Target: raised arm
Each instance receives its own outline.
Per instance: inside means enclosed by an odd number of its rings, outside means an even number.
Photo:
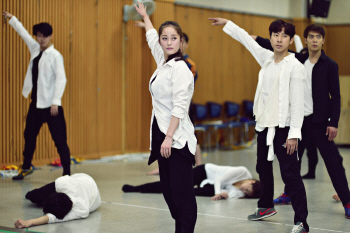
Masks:
[[[144,21],[144,25],[146,32],[151,29],[154,29],[153,25],[148,15],[147,16],[146,8],[148,8],[144,6],[142,2],[136,2],[138,3],[138,7],[135,3],[134,6],[136,10],[142,17]]]
[[[9,13],[3,10],[2,15],[10,19],[9,22],[9,23],[21,37],[27,45],[31,53],[40,46],[37,42],[28,32],[23,26],[22,24],[16,17]]]
[[[239,42],[248,49],[248,50],[253,56],[259,64],[261,67],[264,63],[266,58],[273,56],[273,52],[263,48],[259,45],[256,42],[245,30],[239,27],[231,21],[221,18],[210,18],[208,19],[213,21],[212,25],[214,26],[221,25],[225,25],[224,29],[223,27],[224,32],[231,36],[231,37]]]
[[[33,219],[25,221],[20,219],[19,219],[14,223],[15,227],[20,229],[23,228],[27,228],[31,226],[41,225],[46,224],[49,222],[49,217],[46,215],[43,216],[36,219]]]
[[[144,23],[139,25],[138,23],[134,24],[137,26],[145,28],[146,32],[147,41],[150,48],[153,56],[156,62],[158,67],[160,67],[164,62],[164,53],[159,43],[159,37],[157,32],[154,28],[146,12],[146,8],[143,4],[143,3],[138,2],[138,6],[134,5],[135,8],[138,13],[143,17]]]

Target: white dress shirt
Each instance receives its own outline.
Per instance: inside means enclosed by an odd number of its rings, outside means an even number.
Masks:
[[[49,213],[47,215],[49,218],[49,223],[61,222],[88,217],[89,213],[95,211],[101,204],[101,199],[99,191],[97,186],[93,178],[86,174],[82,173],[77,173],[70,176],[66,175],[55,180],[55,184],[56,192],[61,193],[65,193],[72,200],[73,204],[71,211],[62,219],[58,219],[53,215]]]
[[[301,139],[301,131],[304,115],[304,81],[306,77],[306,71],[303,65],[296,59],[294,54],[290,54],[283,59],[284,63],[280,71],[279,90],[279,111],[278,115],[279,121],[278,126],[281,128],[288,126],[290,127],[288,135],[288,139],[295,138]],[[270,63],[274,62],[274,52],[263,48],[245,31],[229,20],[222,30],[245,46],[250,52],[262,68],[259,73],[259,79],[254,100],[254,108],[257,108],[257,99],[261,91],[265,76],[265,73]],[[264,125],[264,122],[257,122],[256,130],[261,131],[262,129],[257,125]]]
[[[309,116],[309,115],[313,114],[313,108],[312,89],[312,71],[315,64],[311,63],[309,59],[309,58],[305,61],[304,66],[305,68],[307,73],[307,77],[305,81],[305,89],[304,93],[305,103],[305,108],[304,112],[305,116]]]
[[[160,131],[165,134],[166,134],[168,130],[172,116],[179,118],[179,124],[173,135],[173,141],[172,148],[182,149],[188,142],[188,148],[193,155],[195,154],[197,141],[194,132],[194,127],[189,117],[188,112],[191,100],[194,90],[194,78],[192,73],[184,61],[176,61],[173,59],[165,63],[164,57],[164,53],[158,41],[159,41],[158,33],[154,28],[146,32],[147,41],[153,56],[157,64],[157,68],[150,80],[150,90],[152,97],[152,102],[153,108],[152,113],[150,135],[150,140],[152,140],[152,129],[153,119],[155,115]],[[152,85],[151,82],[155,76],[157,76]]]
[[[61,99],[63,95],[66,83],[67,82],[65,72],[63,58],[61,54],[52,45],[44,51],[38,65],[39,73],[38,71],[37,95],[37,99],[36,108],[47,108],[53,105],[61,106]],[[33,85],[32,80],[32,72],[33,60],[39,55],[40,51],[40,47],[39,43],[35,40],[33,38],[18,20],[16,17],[12,17],[9,22],[9,23],[23,39],[30,51],[31,56],[23,86],[22,95],[27,98],[32,89]]]
[[[249,179],[252,179],[252,175],[246,167],[240,166],[236,167],[228,166],[221,166],[209,163],[205,163],[205,169],[207,178],[201,182],[200,187],[204,187],[206,184],[210,184],[214,185],[215,194],[221,194],[222,192],[226,192],[230,198],[237,197],[244,197],[245,195],[240,189],[236,188],[233,184],[237,182]]]

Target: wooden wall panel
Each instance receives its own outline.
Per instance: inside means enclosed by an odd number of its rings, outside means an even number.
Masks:
[[[53,43],[63,56],[68,83],[62,101],[67,125],[68,143],[72,155],[85,158],[95,158],[100,156],[140,151],[148,151],[150,122],[152,106],[149,90],[149,80],[156,67],[146,41],[144,29],[136,28],[132,21],[125,24],[125,38],[123,36],[122,8],[126,4],[131,5],[132,0],[63,0],[59,1],[49,0],[0,0],[1,7],[17,16],[30,33],[34,24],[44,21],[51,23],[53,27]],[[207,17],[223,17],[232,20],[249,33],[268,37],[268,26],[275,18],[234,13],[176,5],[173,0],[156,0],[156,10],[151,19],[156,29],[166,20],[175,20],[190,37],[190,46],[187,52],[196,63],[199,75],[194,96],[194,102],[203,103],[210,101],[222,102],[228,100],[240,103],[245,99],[253,99],[260,67],[251,55],[245,48],[222,31],[222,26],[213,27]],[[0,123],[0,165],[21,164],[24,142],[23,133],[30,100],[22,97],[22,87],[30,56],[28,49],[21,39],[2,17],[0,59],[1,66]],[[326,42],[324,48],[327,54],[339,64],[340,75],[350,75],[349,60],[350,45],[346,43],[350,38],[350,25],[327,25],[326,30]],[[33,163],[37,166],[59,157],[46,125],[44,125],[38,137]],[[309,21],[304,19],[293,19],[297,32],[300,36]],[[123,79],[123,38],[125,42],[125,83]]]
[[[99,1],[98,6],[98,27],[97,31],[98,37],[98,53],[98,66],[97,107],[97,129],[98,151],[99,155],[105,155],[118,154],[122,153],[122,72],[121,74],[122,66],[122,13],[123,1]]]
[[[350,60],[349,56],[350,52],[350,47],[349,43],[350,39],[350,25],[326,25],[326,31],[325,42],[326,46],[325,50],[327,55],[337,62],[339,67],[339,75],[350,75],[350,65],[349,67]]]
[[[233,13],[176,5],[175,11],[177,20],[182,28],[190,37],[189,47],[187,52],[193,61],[196,63],[198,71],[198,78],[194,95],[194,102],[201,103],[205,103],[208,101],[215,101],[221,103],[227,100],[234,101],[240,103],[245,99],[253,99],[254,97],[260,67],[250,53],[239,43],[227,35],[222,30],[223,26],[212,26],[208,18],[211,17],[219,17],[226,18],[231,20],[251,34],[259,35],[264,37],[268,37],[268,26],[274,18]]]

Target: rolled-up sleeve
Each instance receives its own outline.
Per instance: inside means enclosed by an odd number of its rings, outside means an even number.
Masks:
[[[181,61],[178,61],[173,68],[172,77],[172,104],[173,102],[172,116],[182,119],[188,114],[188,108],[193,94],[194,86],[194,79],[193,75],[187,66],[185,62]]]
[[[164,62],[164,53],[159,43],[159,37],[157,32],[155,29],[151,29],[146,32],[146,38],[150,49],[153,56],[158,67],[162,65]]]
[[[295,138],[301,139],[301,130],[303,122],[304,116],[304,81],[307,75],[306,71],[303,65],[298,64],[292,72],[290,83],[290,106],[291,120],[289,133],[288,135],[288,139]]]
[[[55,90],[52,102],[52,105],[57,105],[61,106],[61,99],[63,95],[65,88],[66,83],[67,81],[65,73],[63,57],[61,55],[57,55],[54,60],[53,67],[55,74],[56,81],[55,82]]]

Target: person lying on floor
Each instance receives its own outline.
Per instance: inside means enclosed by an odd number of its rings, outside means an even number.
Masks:
[[[260,181],[252,179],[252,175],[246,167],[242,166],[232,167],[234,166],[221,166],[209,163],[197,166],[193,170],[193,180],[194,186],[198,186],[194,189],[196,196],[212,196],[211,200],[218,200],[236,197],[255,198],[259,198],[261,187]],[[149,183],[136,186],[126,184],[121,188],[125,192],[158,193],[161,193],[161,181]]]
[[[32,219],[26,221],[19,219],[14,224],[16,228],[26,228],[31,226],[61,222],[88,217],[89,213],[95,211],[101,204],[101,199],[98,187],[92,177],[83,173],[77,173],[71,176],[67,175],[58,178],[53,182],[42,187],[28,192],[25,197],[33,203],[43,206],[43,211],[45,215],[36,219]]]

